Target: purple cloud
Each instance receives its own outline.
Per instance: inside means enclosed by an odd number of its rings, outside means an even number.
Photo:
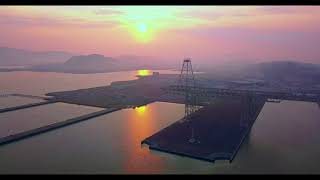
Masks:
[[[95,10],[94,13],[97,15],[117,15],[124,14],[124,12],[119,11],[110,9],[106,9],[102,8],[102,9]]]
[[[260,6],[262,7],[258,7],[258,11],[259,10],[262,12],[272,14],[291,14],[308,13],[317,13],[320,11],[320,7],[310,6]]]
[[[33,26],[47,26],[51,27],[66,26],[78,26],[84,28],[108,27],[113,27],[117,25],[118,24],[117,22],[108,20],[109,21],[99,21],[101,22],[95,21],[89,21],[84,19],[78,18],[59,18],[39,17],[26,17],[18,16],[0,15],[0,24],[4,26],[5,25],[22,26],[20,27],[26,26],[24,27]]]

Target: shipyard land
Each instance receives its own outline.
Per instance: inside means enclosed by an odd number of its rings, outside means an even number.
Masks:
[[[212,96],[206,95],[198,98],[197,105],[202,107],[197,111],[186,117],[179,119],[174,123],[141,141],[141,144],[147,144],[150,149],[198,159],[213,162],[217,160],[226,160],[232,162],[245,138],[249,132],[264,105],[266,101],[278,103],[282,99],[305,101],[311,101],[318,102],[314,94],[288,94],[278,93],[274,86],[262,81],[246,80],[236,81],[211,79],[205,74],[197,74],[198,86],[210,88]],[[111,109],[134,108],[158,101],[158,102],[185,103],[185,95],[180,93],[174,93],[170,90],[170,86],[175,84],[180,75],[155,73],[152,75],[146,76],[142,76],[135,80],[130,81],[114,82],[109,86],[100,87],[61,92],[55,92],[47,94],[55,101]],[[257,92],[260,92],[253,101],[248,102],[246,91],[253,89]],[[222,92],[221,89],[228,90]]]
[[[316,93],[311,88],[309,93],[286,93],[278,92],[281,87],[259,80],[224,80],[210,79],[206,73],[200,73],[195,75],[199,89],[208,89],[198,98],[197,105],[200,108],[187,117],[181,119],[177,119],[174,123],[157,132],[151,136],[141,140],[141,144],[147,144],[150,149],[198,159],[213,162],[217,160],[226,160],[232,162],[260,112],[266,102],[278,102],[283,99],[318,102],[319,98]],[[135,80],[114,82],[107,86],[58,92],[53,92],[46,94],[46,97],[32,97],[43,99],[42,102],[13,107],[0,110],[0,113],[58,102],[103,108],[103,110],[73,118],[60,122],[12,135],[0,138],[0,144],[6,144],[82,121],[123,109],[128,108],[135,108],[147,105],[154,102],[165,102],[185,104],[185,93],[174,93],[174,89],[170,88],[176,83],[179,78],[179,74],[161,74],[155,71],[152,75],[144,76],[140,76]],[[252,89],[257,92],[252,99]],[[23,96],[25,95],[12,94],[16,96]]]

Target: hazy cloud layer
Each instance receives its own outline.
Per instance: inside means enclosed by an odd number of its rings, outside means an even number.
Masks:
[[[118,10],[114,10],[107,8],[99,8],[101,9],[94,10],[94,13],[97,15],[117,15],[124,14],[124,12]]]
[[[0,46],[10,46],[22,48],[26,46],[34,49],[41,48],[45,50],[64,50],[79,53],[99,53],[108,56],[134,53],[143,56],[150,56],[166,58],[179,58],[188,54],[200,59],[249,59],[254,60],[261,59],[265,60],[272,59],[298,59],[304,61],[320,62],[320,55],[318,50],[320,39],[320,7],[312,6],[193,6],[147,7],[111,6],[107,7],[95,6],[70,6],[31,7],[0,7],[1,41]],[[151,38],[147,43],[142,41]],[[27,44],[30,40],[33,44]]]

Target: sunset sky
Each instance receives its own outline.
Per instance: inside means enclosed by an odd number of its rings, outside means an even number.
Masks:
[[[186,56],[206,61],[222,61],[227,60],[238,61],[245,60],[254,61],[277,60],[296,60],[320,63],[320,6],[205,6],[8,6],[0,6],[0,46],[3,46],[41,51],[59,50],[82,54],[89,54],[96,53],[108,56],[133,55],[158,57],[164,59],[180,59]]]

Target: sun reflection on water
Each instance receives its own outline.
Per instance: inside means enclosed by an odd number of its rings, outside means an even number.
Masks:
[[[136,73],[140,76],[146,76],[151,75],[151,71],[149,70],[138,70],[138,73]]]
[[[134,109],[137,111],[138,115],[143,115],[144,114],[146,110],[146,106],[141,106]]]
[[[145,105],[145,106],[136,107],[132,112],[131,110],[127,117],[129,120],[127,125],[126,123],[127,134],[126,138],[127,144],[131,144],[134,146],[128,146],[127,149],[129,153],[126,156],[126,160],[123,165],[123,167],[127,172],[132,173],[139,173],[143,172],[154,173],[158,173],[162,171],[163,167],[163,161],[160,157],[150,154],[150,150],[146,147],[141,147],[141,141],[155,133],[157,130],[154,120],[156,112],[154,108]]]

